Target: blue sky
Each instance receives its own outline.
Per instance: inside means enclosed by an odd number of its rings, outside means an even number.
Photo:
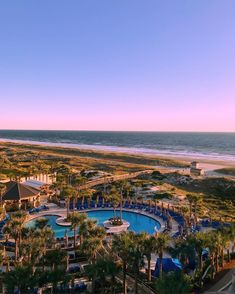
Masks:
[[[5,0],[0,2],[0,95],[1,109],[0,128],[37,129],[143,130],[197,131],[235,131],[235,92],[234,88],[235,72],[235,1],[211,0],[184,1],[174,0],[169,1],[147,0],[83,0],[60,1],[62,0],[16,1]]]

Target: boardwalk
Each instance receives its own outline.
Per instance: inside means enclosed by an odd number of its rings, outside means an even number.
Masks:
[[[149,174],[153,172],[153,170],[146,170],[142,171],[125,174],[119,175],[115,175],[101,178],[96,180],[91,181],[79,187],[80,190],[85,190],[91,188],[95,186],[100,185],[107,183],[112,183],[117,181],[126,180],[130,179],[135,178],[140,175]]]

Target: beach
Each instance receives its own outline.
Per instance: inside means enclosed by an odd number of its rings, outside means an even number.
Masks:
[[[235,162],[233,158],[229,159],[225,158],[224,159],[211,156],[202,156],[197,154],[191,155],[186,155],[169,153],[159,152],[157,150],[153,150],[147,151],[140,148],[124,148],[113,146],[101,146],[83,145],[63,143],[44,142],[40,142],[24,140],[4,139],[0,139],[0,145],[8,145],[16,147],[22,146],[26,146],[30,149],[30,146],[44,149],[45,148],[51,149],[51,148],[59,150],[61,149],[66,150],[76,150],[82,152],[80,153],[87,152],[88,158],[92,154],[118,156],[137,156],[144,159],[149,160],[156,160],[154,159],[167,160],[182,164],[182,165],[189,166],[192,161],[199,161],[200,167],[206,171],[210,172],[218,169],[231,168],[235,168]],[[152,167],[158,167],[158,166],[152,165]],[[171,167],[174,167],[173,163]],[[160,163],[159,167],[161,167]]]

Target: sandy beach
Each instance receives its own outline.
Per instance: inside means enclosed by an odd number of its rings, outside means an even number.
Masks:
[[[147,159],[169,159],[175,161],[179,161],[186,164],[189,164],[193,161],[197,161],[200,163],[200,167],[207,171],[213,171],[218,169],[227,168],[235,168],[235,161],[233,158],[229,159],[223,159],[210,156],[202,155],[198,154],[192,155],[186,155],[169,153],[159,152],[156,150],[143,150],[140,148],[129,148],[110,146],[82,145],[62,143],[41,142],[33,141],[20,140],[0,139],[0,143],[12,143],[16,146],[21,144],[26,145],[31,145],[45,147],[53,147],[67,149],[73,149],[90,152],[94,152],[102,154],[110,154],[137,155],[143,157]]]

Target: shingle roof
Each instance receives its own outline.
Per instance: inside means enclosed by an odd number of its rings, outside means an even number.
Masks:
[[[35,196],[39,194],[39,190],[36,189],[20,183],[12,181],[11,181],[6,184],[7,188],[7,191],[3,194],[2,199],[5,200],[18,200]]]

